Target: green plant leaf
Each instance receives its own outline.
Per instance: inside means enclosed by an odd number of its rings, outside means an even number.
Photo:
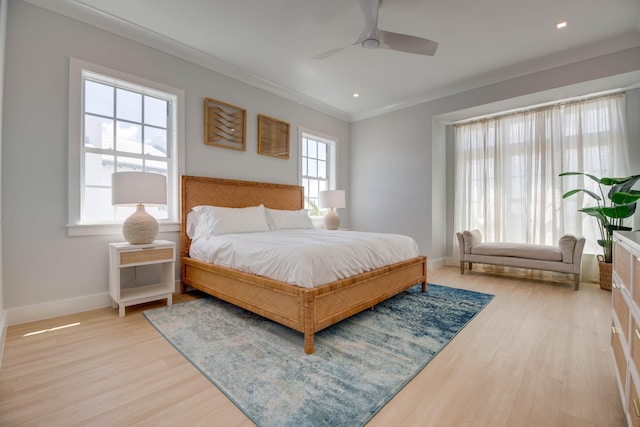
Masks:
[[[617,178],[619,179],[614,178],[611,180],[615,180],[615,185],[612,186],[608,194],[609,199],[613,200],[614,195],[621,192],[626,193],[630,192],[632,188],[640,178],[640,174],[624,178]]]
[[[615,178],[602,177],[599,181],[600,184],[604,185],[609,186],[619,183]]]
[[[640,191],[630,190],[630,192],[618,192],[614,194],[610,197],[611,201],[616,204],[629,204],[635,202],[640,199]]]
[[[601,201],[601,197],[599,195],[592,191],[587,189],[576,189],[567,192],[562,196],[564,200],[565,199],[577,193],[582,192],[583,192],[589,195],[593,198],[598,201]]]
[[[591,174],[589,174],[581,172],[564,172],[559,175],[559,176],[563,176],[580,175],[586,176],[599,183],[601,183],[599,178]]]
[[[590,216],[596,218],[599,231],[601,236],[608,234],[608,230],[611,225],[608,219],[601,211],[597,206],[592,208],[585,208],[578,211],[585,213]]]
[[[618,219],[622,219],[630,217],[635,211],[635,205],[632,210],[631,205],[619,205],[621,206],[607,207],[602,207],[602,214],[609,218]]]
[[[582,212],[587,214],[588,215],[595,217],[604,224],[608,224],[609,222],[606,215],[605,215],[603,211],[604,207],[601,207],[598,206],[594,207],[589,207],[580,209],[579,212]]]

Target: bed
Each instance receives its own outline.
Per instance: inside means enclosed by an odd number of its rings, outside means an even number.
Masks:
[[[262,205],[266,208],[284,210],[300,210],[304,207],[303,187],[297,186],[190,176],[181,176],[181,211],[182,217],[180,239],[181,292],[185,292],[187,286],[194,288],[303,333],[304,337],[304,350],[308,355],[314,352],[314,333],[324,329],[418,284],[422,284],[422,290],[426,291],[426,257],[418,256],[312,288],[308,288],[193,259],[189,257],[191,241],[187,232],[187,216],[193,207],[204,205],[239,208]]]

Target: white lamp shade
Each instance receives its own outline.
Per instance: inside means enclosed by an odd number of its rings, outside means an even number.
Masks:
[[[345,197],[345,190],[329,190],[325,191],[319,191],[319,208],[343,208],[346,206]]]
[[[167,205],[167,188],[166,177],[160,174],[140,172],[120,172],[112,174],[112,205],[134,205],[138,204],[157,205]]]
[[[165,176],[153,173],[133,172],[121,172],[112,174],[112,205],[137,205],[136,211],[124,221],[122,231],[126,241],[133,245],[146,244],[152,243],[158,234],[159,227],[156,219],[145,211],[144,204],[167,205],[167,186]]]

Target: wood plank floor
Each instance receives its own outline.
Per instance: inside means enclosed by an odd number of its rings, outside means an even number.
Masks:
[[[582,283],[580,292],[573,291],[570,281],[547,281],[477,272],[460,275],[455,267],[429,271],[429,282],[495,294],[492,302],[386,406],[374,418],[368,426],[626,426],[618,392],[609,344],[610,328],[610,293],[591,283]],[[3,364],[0,370],[0,426],[250,426],[252,422],[167,342],[158,333],[141,314],[142,310],[163,304],[153,303],[127,309],[127,317],[119,318],[117,310],[103,309],[10,327],[7,332]],[[195,295],[176,295],[174,301],[178,303],[199,297]]]

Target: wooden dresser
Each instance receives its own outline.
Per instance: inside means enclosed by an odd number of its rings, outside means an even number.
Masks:
[[[640,426],[640,280],[640,232],[614,232],[614,241],[612,303],[612,328],[611,345],[623,407],[626,414],[628,425],[633,426]]]

